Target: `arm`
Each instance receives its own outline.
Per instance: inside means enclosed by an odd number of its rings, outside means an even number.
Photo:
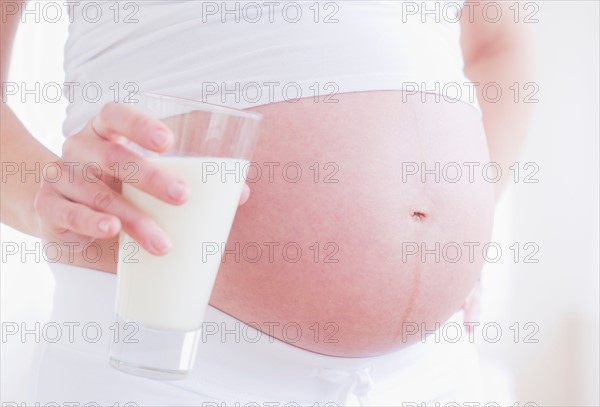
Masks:
[[[140,170],[136,187],[166,202],[176,205],[182,204],[187,198],[187,183],[164,172],[120,144],[115,136],[123,136],[152,151],[163,152],[174,142],[171,132],[164,124],[124,104],[106,104],[93,120],[95,128],[91,128],[91,121],[78,133],[70,136],[64,143],[61,158],[55,155],[33,137],[5,103],[0,103],[0,154],[2,176],[0,210],[0,221],[21,231],[41,238],[45,241],[59,244],[61,248],[60,261],[107,271],[116,271],[115,244],[119,231],[124,230],[151,253],[157,255],[165,254],[169,249],[169,238],[153,220],[130,203],[119,193],[121,180],[90,181],[74,170],[74,179],[63,175],[52,181],[44,180],[42,169],[51,162],[65,174],[70,174],[64,163],[69,162],[81,163],[97,162],[108,175],[114,163],[123,164],[135,162]],[[0,69],[2,85],[6,82],[10,59],[10,55],[24,2],[0,0]],[[100,245],[102,255],[100,261],[89,264],[80,249],[93,240]],[[175,184],[184,185],[175,193],[169,193],[169,186]],[[161,135],[160,145],[151,136]],[[26,177],[21,176],[25,169],[29,171]],[[66,244],[77,244],[74,250]],[[30,173],[34,168],[37,174]]]
[[[36,164],[40,169],[47,163],[58,159],[55,155],[32,136],[8,106],[3,101],[0,105],[0,161],[2,177],[0,200],[0,221],[30,235],[40,236],[40,232],[36,217],[32,216],[34,212],[34,199],[39,186],[35,176],[29,174],[25,179],[25,183],[21,182],[21,168],[30,169],[36,168]],[[4,84],[7,79],[12,46],[20,18],[20,13],[15,10],[18,3],[14,1],[0,0],[0,81],[2,85],[2,95],[4,101]],[[16,175],[9,175],[16,171]]]
[[[482,86],[478,86],[478,93],[491,161],[499,163],[503,172],[503,177],[495,186],[497,200],[509,180],[508,169],[516,160],[527,131],[532,108],[532,104],[523,103],[522,88],[524,84],[535,81],[535,60],[531,24],[520,22],[515,23],[513,11],[508,8],[515,2],[494,2],[502,7],[502,16],[497,23],[488,22],[483,18],[482,9],[486,2],[476,2],[466,1],[461,20],[463,53],[465,62],[465,72],[471,81],[483,84],[494,82],[499,84],[503,93],[502,98],[496,103],[487,102],[482,96]],[[479,317],[481,286],[478,282],[463,305],[465,322],[476,322]],[[510,88],[516,82],[521,89],[519,102],[515,102],[514,93]],[[467,7],[472,7],[472,19],[467,11]]]
[[[487,22],[483,17],[482,8],[489,1],[466,2],[465,7],[471,7],[473,19],[469,19],[469,14],[465,8],[461,19],[462,35],[462,44],[465,63],[465,72],[471,81],[483,84],[493,82],[498,83],[503,91],[502,98],[496,103],[486,102],[481,95],[482,86],[478,86],[478,95],[483,114],[483,122],[487,137],[491,161],[499,163],[504,173],[501,181],[495,185],[497,199],[509,179],[508,169],[516,160],[527,131],[533,104],[523,103],[523,85],[535,80],[535,61],[532,30],[531,24],[520,22],[515,23],[514,12],[509,8],[515,2],[494,2],[502,7],[502,16],[497,23]],[[514,92],[510,89],[516,82],[520,88],[520,100],[515,103]]]
[[[151,254],[162,255],[169,251],[170,239],[154,220],[134,206],[120,194],[121,178],[114,179],[109,176],[93,179],[84,177],[81,171],[70,171],[65,163],[97,163],[104,174],[111,174],[115,164],[122,166],[121,177],[128,173],[126,165],[134,162],[139,170],[135,187],[165,202],[175,205],[183,205],[189,194],[189,186],[186,181],[173,176],[124,146],[121,141],[127,139],[150,151],[163,152],[170,149],[174,141],[173,134],[166,124],[145,114],[124,103],[110,103],[103,106],[81,131],[68,137],[63,144],[61,156],[57,157],[34,138],[8,107],[2,102],[0,134],[2,174],[0,213],[2,222],[31,235],[40,237],[47,242],[57,243],[61,248],[60,261],[106,271],[116,271],[116,244],[119,232],[124,231]],[[6,81],[11,49],[20,17],[15,11],[22,10],[23,2],[0,0],[2,14],[0,21],[0,70],[2,84]],[[45,180],[43,171],[37,178],[30,172],[22,181],[20,168],[41,171],[47,163],[52,163],[54,169],[59,168],[63,175],[52,181]],[[93,239],[100,247],[100,259],[91,263],[81,254],[81,249]],[[248,196],[248,188],[239,200],[241,205]]]

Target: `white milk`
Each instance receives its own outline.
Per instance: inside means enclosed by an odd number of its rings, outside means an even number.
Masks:
[[[124,183],[122,193],[127,199],[154,219],[169,235],[173,245],[166,256],[152,256],[123,232],[120,237],[120,246],[116,311],[122,319],[135,322],[149,328],[167,330],[187,331],[200,328],[221,260],[221,250],[228,237],[245,180],[243,169],[247,168],[248,161],[242,160],[207,157],[165,157],[150,159],[167,171],[188,181],[191,187],[191,194],[185,205],[175,206],[161,201]]]

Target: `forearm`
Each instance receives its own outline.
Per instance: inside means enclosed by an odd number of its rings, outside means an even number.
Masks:
[[[497,197],[505,187],[509,179],[509,167],[517,160],[520,149],[527,132],[533,104],[525,102],[530,95],[536,92],[533,58],[529,48],[522,44],[516,44],[483,55],[465,67],[467,76],[474,82],[479,82],[478,95],[483,114],[483,122],[487,137],[491,161],[497,163],[501,166],[503,173],[501,181],[496,184]],[[502,96],[496,102],[495,88],[489,87],[489,96],[482,95],[483,85],[493,82],[497,83],[502,91]]]
[[[527,132],[534,100],[537,96],[537,86],[535,82],[535,63],[533,31],[532,25],[514,19],[514,6],[523,7],[521,3],[507,2],[490,2],[484,1],[468,2],[482,10],[487,3],[494,3],[495,8],[502,7],[501,17],[495,23],[482,18],[483,12],[473,13],[474,18],[470,18],[468,13],[464,13],[461,20],[462,44],[465,62],[465,73],[471,81],[477,83],[478,98],[483,112],[483,119],[491,160],[501,165],[503,175],[500,182],[496,183],[497,198],[511,177],[509,167],[518,159],[519,151]],[[500,98],[495,94],[498,87],[502,92]],[[483,95],[486,84],[488,89],[488,95]]]
[[[8,106],[0,102],[0,156],[1,168],[0,221],[25,233],[39,237],[39,230],[33,204],[36,193],[43,175],[42,170],[47,163],[59,158],[39,142],[31,135]]]

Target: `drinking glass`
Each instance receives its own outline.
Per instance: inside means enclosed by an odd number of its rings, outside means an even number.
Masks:
[[[173,147],[165,153],[150,152],[132,143],[127,146],[138,152],[162,169],[187,180],[191,187],[191,194],[185,204],[178,206],[166,203],[135,188],[136,163],[127,163],[122,167],[129,170],[123,181],[122,195],[145,213],[152,217],[169,236],[172,242],[171,250],[165,256],[155,256],[147,252],[125,233],[120,234],[115,314],[114,333],[108,352],[110,364],[116,368],[126,372],[158,379],[184,379],[193,367],[204,315],[219,267],[222,255],[236,211],[252,155],[256,145],[261,115],[191,100],[154,94],[138,95],[135,107],[166,124],[176,137]]]

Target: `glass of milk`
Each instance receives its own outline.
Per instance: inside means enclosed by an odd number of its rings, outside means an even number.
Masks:
[[[122,195],[154,219],[170,237],[172,246],[168,254],[161,256],[151,255],[125,233],[120,234],[115,321],[111,328],[111,340],[108,354],[111,365],[126,372],[158,379],[184,379],[192,369],[202,327],[203,318],[221,261],[222,252],[231,228],[256,142],[261,115],[195,101],[153,94],[137,95],[136,108],[162,121],[171,129],[175,137],[175,144],[169,152],[159,154],[147,151],[132,143],[128,145],[165,170],[187,180],[191,187],[191,193],[186,203],[180,206],[171,205],[135,188],[135,164],[131,165],[131,177],[123,181]]]

